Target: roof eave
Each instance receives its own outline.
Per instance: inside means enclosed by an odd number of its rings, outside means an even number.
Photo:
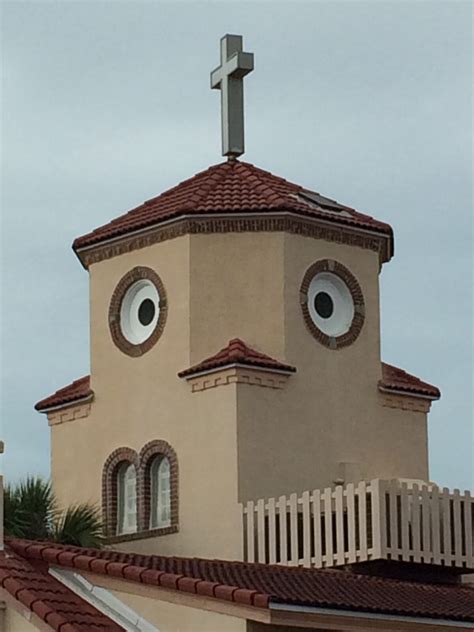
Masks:
[[[441,395],[440,393],[436,395],[431,395],[425,392],[407,389],[392,387],[385,385],[379,384],[378,389],[383,392],[405,396],[410,396],[418,398],[432,401],[436,401],[440,399]]]
[[[385,240],[386,244],[382,256],[382,263],[389,262],[394,254],[394,239],[392,226],[384,224],[388,230],[378,230],[367,227],[353,225],[338,221],[333,221],[294,210],[282,209],[242,212],[220,212],[200,213],[178,212],[173,216],[144,227],[90,243],[81,246],[76,244],[82,237],[75,239],[71,247],[84,268],[89,267],[81,255],[94,249],[115,243],[154,231],[158,228],[170,225],[188,219],[201,220],[211,217],[218,219],[230,219],[256,217],[266,217],[286,215],[294,216],[306,219],[320,225],[334,227],[340,227],[366,235],[372,235]]]
[[[92,392],[86,396],[75,399],[59,404],[51,406],[41,407],[37,404],[34,407],[36,411],[42,413],[46,414],[57,410],[64,409],[74,406],[92,401],[94,397],[94,393]]]
[[[288,614],[304,619],[327,617],[331,619],[334,625],[335,621],[340,619],[341,627],[349,629],[359,629],[363,620],[367,621],[367,628],[380,623],[380,629],[397,631],[400,625],[407,626],[411,624],[423,625],[423,629],[432,630],[444,625],[443,630],[472,629],[473,622],[456,619],[450,619],[385,613],[314,606],[297,605],[270,600],[268,606],[272,614],[271,623],[288,623]],[[357,620],[357,624],[352,628],[350,618]]]
[[[296,372],[296,367],[275,368],[262,365],[244,362],[229,362],[224,364],[200,370],[200,369],[193,370],[193,368],[187,369],[178,373],[178,377],[188,380],[202,376],[211,374],[232,368],[238,368],[262,371],[284,375],[290,375]]]

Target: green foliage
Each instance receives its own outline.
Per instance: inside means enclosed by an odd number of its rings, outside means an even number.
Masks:
[[[64,544],[70,544],[78,546],[99,548],[102,542],[102,526],[98,509],[96,507],[86,504],[80,504],[74,506],[68,507],[57,520],[54,526],[53,537],[54,541]]]
[[[102,543],[102,525],[98,509],[90,504],[80,504],[59,511],[50,483],[39,477],[29,477],[15,485],[6,485],[4,496],[4,522],[6,534],[12,537],[23,538],[35,540],[47,540],[64,544],[88,547],[100,547]]]

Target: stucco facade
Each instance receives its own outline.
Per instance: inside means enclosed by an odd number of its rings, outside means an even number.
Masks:
[[[380,350],[379,255],[374,250],[283,232],[249,232],[185,235],[90,264],[91,387],[95,395],[90,408],[59,423],[57,412],[50,412],[52,440],[52,476],[55,490],[62,504],[81,501],[101,502],[102,469],[108,455],[123,445],[138,452],[147,442],[157,439],[166,441],[176,450],[179,466],[179,533],[133,542],[134,550],[172,554],[236,558],[242,557],[239,502],[333,485],[335,481],[399,477],[428,479],[426,412],[384,406],[377,387],[381,374]],[[300,288],[303,276],[310,265],[321,259],[335,259],[349,269],[361,286],[365,304],[365,322],[355,343],[336,351],[320,344],[310,333],[302,317]],[[108,319],[111,297],[120,279],[135,266],[147,266],[159,274],[167,294],[168,311],[166,325],[158,342],[145,354],[134,358],[122,352],[112,341]],[[236,382],[196,391],[176,374],[215,352],[236,336],[263,352],[297,368],[281,389]],[[80,463],[80,481],[71,471]]]

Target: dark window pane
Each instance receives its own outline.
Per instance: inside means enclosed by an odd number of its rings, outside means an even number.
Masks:
[[[314,305],[316,311],[320,317],[326,319],[332,316],[334,310],[334,306],[333,301],[331,297],[328,293],[324,292],[320,292],[315,296]]]
[[[153,320],[156,311],[154,302],[150,299],[146,298],[148,299],[143,300],[139,308],[138,313],[138,317],[141,324],[145,326],[149,325]]]

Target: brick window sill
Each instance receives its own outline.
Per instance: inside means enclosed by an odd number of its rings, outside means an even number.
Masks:
[[[105,542],[107,544],[115,544],[117,543],[133,541],[163,536],[176,533],[179,531],[178,525],[172,525],[172,526],[160,528],[145,530],[132,533],[120,534],[106,537]]]

